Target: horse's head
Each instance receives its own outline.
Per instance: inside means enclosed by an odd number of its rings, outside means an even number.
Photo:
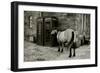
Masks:
[[[51,35],[57,34],[57,30],[52,30],[51,33]]]

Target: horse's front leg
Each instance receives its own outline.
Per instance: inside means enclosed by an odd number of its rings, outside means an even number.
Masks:
[[[63,51],[64,47],[64,43],[60,44],[62,45],[61,54]]]
[[[59,41],[58,52],[60,52],[60,43]]]
[[[60,52],[60,46],[58,46],[58,52]]]

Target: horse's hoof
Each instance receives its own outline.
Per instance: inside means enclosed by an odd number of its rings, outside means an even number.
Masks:
[[[73,57],[77,56],[75,55],[74,53]]]
[[[61,51],[62,54],[63,50],[63,48]]]
[[[58,49],[58,52],[60,52],[60,49]]]
[[[69,58],[71,58],[71,55],[69,55]]]

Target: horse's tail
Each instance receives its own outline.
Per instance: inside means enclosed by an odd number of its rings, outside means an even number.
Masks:
[[[67,44],[70,45],[73,41],[74,43],[74,31],[72,31],[72,37],[69,43]]]
[[[72,30],[72,38],[71,40],[73,43],[74,39],[74,32]]]

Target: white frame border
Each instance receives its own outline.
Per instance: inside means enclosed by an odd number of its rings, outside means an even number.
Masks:
[[[40,6],[36,6],[32,5],[32,6],[23,5],[19,5],[18,8],[18,36],[19,34],[18,39],[19,37],[18,42],[18,46],[19,44],[18,49],[18,68],[30,68],[43,67],[58,66],[69,66],[78,65],[82,65],[95,64],[95,10],[91,9],[86,9],[80,8],[82,9],[76,8],[66,8],[68,7],[64,8],[60,7],[56,7]],[[74,13],[82,13],[91,14],[91,45],[90,45],[92,49],[91,50],[91,57],[90,59],[78,60],[70,60],[56,61],[52,61],[36,62],[24,62],[24,11],[44,11],[49,12],[47,11],[52,12],[59,12]]]

